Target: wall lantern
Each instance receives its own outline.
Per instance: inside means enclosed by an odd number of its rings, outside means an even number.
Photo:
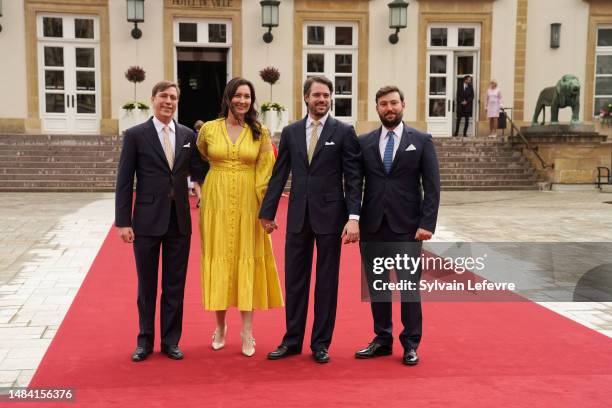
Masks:
[[[4,16],[3,15],[2,4],[2,0],[0,0],[0,17]],[[2,27],[0,24],[0,32],[2,31]]]
[[[138,23],[144,23],[144,0],[127,0],[127,22],[134,22],[134,27],[131,32],[131,36],[135,39],[138,39],[142,37],[142,31],[138,27]]]
[[[553,48],[559,48],[560,46],[560,35],[561,23],[553,23],[551,24],[551,28],[550,47]]]
[[[280,0],[261,0],[260,3],[262,10],[262,26],[268,28],[268,32],[264,33],[263,39],[265,43],[271,43],[273,40],[272,27],[279,27],[279,10]]]
[[[398,43],[399,39],[398,34],[400,30],[407,27],[407,9],[410,4],[402,0],[394,0],[388,4],[389,10],[389,28],[397,30],[389,36],[389,41],[392,45]]]

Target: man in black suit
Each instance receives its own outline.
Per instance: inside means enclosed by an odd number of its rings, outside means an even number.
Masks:
[[[178,346],[182,328],[183,299],[190,244],[191,227],[190,208],[188,198],[187,176],[191,175],[194,182],[202,183],[206,167],[199,155],[192,130],[173,121],[179,97],[179,87],[172,82],[162,81],[155,85],[152,92],[153,117],[146,122],[125,131],[118,169],[116,192],[116,225],[124,242],[133,243],[138,277],[138,293],[139,333],[137,339],[137,347],[131,357],[134,362],[144,361],[152,351],[154,343],[154,323],[157,295],[160,246],[162,254],[162,290],[160,306],[161,351],[172,359],[183,359],[183,354]],[[137,179],[135,204],[132,210],[134,174]]]
[[[465,118],[465,122],[463,132],[463,136],[466,137],[469,124],[469,119],[472,115],[472,109],[474,97],[474,91],[472,85],[472,80],[471,76],[467,75],[464,78],[463,83],[458,87],[457,91],[456,100],[457,106],[455,131],[453,137],[458,135],[461,118]]]
[[[332,338],[336,314],[339,268],[342,238],[347,242],[356,242],[359,238],[358,222],[361,198],[360,155],[359,143],[353,127],[334,118],[329,113],[334,86],[328,78],[318,76],[307,79],[304,84],[304,98],[309,114],[303,119],[285,127],[282,131],[278,156],[259,215],[264,228],[268,233],[276,228],[275,218],[279,201],[290,172],[292,177],[288,211],[285,251],[286,334],[276,350],[268,354],[268,359],[274,360],[301,353],[306,322],[313,252],[313,246],[316,241],[317,252],[315,298],[315,314],[310,347],[316,362],[325,363],[329,361],[328,351]]]
[[[413,257],[420,254],[422,241],[430,239],[435,230],[440,197],[440,179],[438,162],[431,136],[409,127],[402,122],[403,110],[405,106],[404,95],[397,87],[389,86],[380,89],[376,95],[376,108],[382,123],[381,127],[359,138],[362,152],[362,170],[366,181],[360,221],[362,257],[366,263],[371,254],[367,253],[368,245],[390,248],[393,243],[413,243],[405,245]],[[411,294],[402,291],[401,318],[404,327],[399,339],[404,349],[403,363],[409,365],[418,364],[417,348],[422,335],[422,319],[420,297],[417,290]],[[376,337],[368,346],[356,353],[356,358],[369,358],[392,354],[392,301],[372,301],[371,306]],[[421,271],[419,267],[414,277],[408,280],[419,282]],[[369,285],[372,294],[372,285],[369,281]]]

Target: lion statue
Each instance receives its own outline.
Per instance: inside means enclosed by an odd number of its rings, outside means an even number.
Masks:
[[[558,114],[560,108],[572,107],[572,116],[571,123],[579,123],[579,111],[580,83],[576,76],[567,74],[563,76],[554,87],[548,87],[542,90],[537,101],[535,112],[532,121],[532,126],[537,124],[540,113],[544,111],[545,106],[551,106],[551,124],[558,124]],[[545,112],[543,117],[542,126],[545,122]]]

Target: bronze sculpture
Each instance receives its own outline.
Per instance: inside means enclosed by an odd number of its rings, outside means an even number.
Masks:
[[[580,91],[580,83],[577,77],[573,75],[567,74],[560,79],[554,87],[548,87],[541,91],[537,102],[536,107],[532,121],[532,126],[536,125],[540,114],[544,109],[545,106],[550,106],[551,110],[551,124],[558,124],[558,117],[559,109],[567,107],[572,107],[572,116],[571,123],[579,123]],[[545,118],[545,114],[540,124],[544,126]]]

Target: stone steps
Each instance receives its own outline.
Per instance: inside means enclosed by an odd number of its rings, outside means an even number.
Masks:
[[[27,181],[34,180],[42,182],[55,181],[75,181],[100,182],[109,182],[114,183],[116,180],[116,174],[100,174],[96,173],[92,174],[66,174],[62,173],[58,174],[43,174],[40,173],[36,174],[2,174],[3,181]]]
[[[121,136],[43,135],[0,135],[0,191],[114,191],[115,178],[122,140]],[[536,189],[537,178],[533,169],[517,148],[498,140],[449,138],[433,140],[440,163],[442,189],[446,191],[459,190],[480,190],[484,191]],[[290,188],[290,179],[286,188]]]
[[[118,161],[107,161],[103,162],[93,161],[91,162],[44,162],[44,168],[50,169],[69,168],[78,169],[97,168],[104,169],[109,168],[116,169]],[[26,160],[22,161],[18,160],[12,160],[10,161],[0,161],[0,169],[19,168],[34,168],[41,169],[41,161],[30,161]]]
[[[442,191],[530,191],[538,189],[531,184],[528,185],[520,186],[515,185],[511,186],[496,185],[488,186],[476,186],[464,185],[460,186],[450,185],[445,185],[442,187]]]
[[[439,170],[442,177],[447,174],[463,174],[467,175],[480,174],[496,175],[511,174],[534,174],[533,170],[526,169],[523,167],[512,168],[510,167],[501,167],[493,168],[489,167],[475,168],[450,168],[446,167]]]
[[[57,156],[53,155],[45,156],[20,156],[14,155],[8,156],[4,155],[0,155],[0,162],[16,161],[16,159],[22,160],[28,162],[49,163],[79,163],[102,162],[111,163],[118,162],[118,156],[114,155],[104,156],[103,154],[98,156],[86,155],[80,155],[80,152],[72,155],[65,155]]]
[[[115,181],[113,180],[96,182],[94,186],[91,181],[85,180],[41,180],[37,179],[23,180],[2,180],[1,187],[3,191],[43,191],[47,188],[53,191],[114,191],[115,187]],[[19,188],[16,190],[11,190],[11,188]]]
[[[0,175],[17,175],[29,177],[36,175],[81,175],[85,176],[90,175],[116,175],[117,170],[115,162],[114,166],[105,168],[103,167],[93,167],[89,168],[77,167],[41,168],[37,167],[14,167],[0,168]]]
[[[87,135],[35,135],[13,134],[2,134],[0,137],[0,146],[50,146],[116,146],[120,148],[122,144],[122,137],[117,135],[113,136]]]

